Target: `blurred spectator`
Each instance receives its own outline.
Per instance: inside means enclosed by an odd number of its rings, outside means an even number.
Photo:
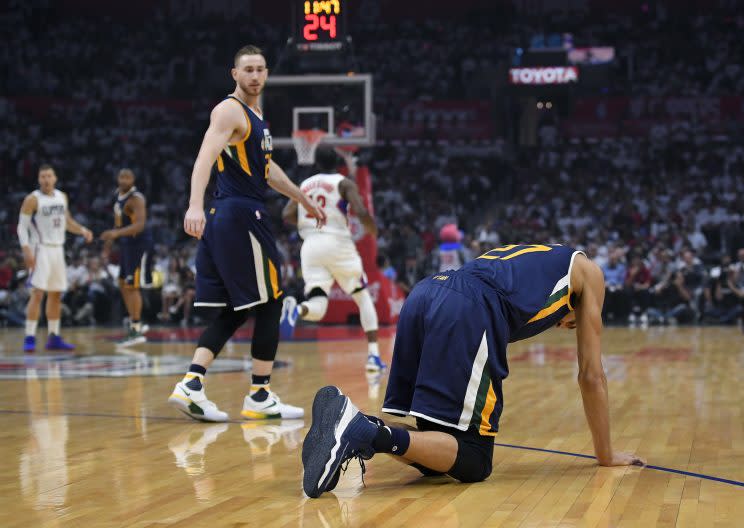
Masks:
[[[622,260],[622,254],[621,250],[617,249],[611,253],[607,263],[602,269],[604,275],[606,288],[605,299],[603,310],[603,316],[612,321],[617,321],[624,320],[628,315],[629,310],[628,303],[628,295],[625,289],[626,267]]]

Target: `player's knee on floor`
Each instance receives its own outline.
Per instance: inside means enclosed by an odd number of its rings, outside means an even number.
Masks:
[[[456,437],[458,444],[458,453],[453,466],[447,473],[447,474],[463,483],[471,483],[483,481],[489,477],[492,471],[493,441],[492,437],[484,437],[471,432],[470,435],[459,435]]]
[[[453,466],[446,474],[464,483],[481,482],[490,476],[492,469],[492,462],[494,445],[492,436],[484,436],[473,430],[462,431],[428,421],[417,417],[416,422],[417,428],[421,431],[438,431],[454,436],[458,444],[458,452]],[[426,476],[437,474],[432,470],[424,467],[429,473],[424,472],[421,468],[417,467]]]
[[[361,325],[364,331],[367,332],[378,330],[378,318],[374,304],[370,294],[367,288],[362,288],[352,293],[352,297],[359,309],[360,313],[360,319]]]
[[[272,299],[267,302],[259,305],[254,308],[255,314],[255,324],[251,347],[252,358],[265,361],[273,361],[276,355],[279,339],[279,322],[281,317],[282,303],[278,300]]]
[[[231,307],[226,307],[221,310],[219,314],[207,327],[200,337],[196,346],[206,348],[212,352],[216,357],[230,338],[235,332],[248,318],[248,310],[234,311]]]
[[[322,320],[326,313],[329,303],[327,295],[321,288],[315,287],[307,295],[307,299],[302,304],[306,307],[308,311],[302,318],[305,320],[314,322]]]

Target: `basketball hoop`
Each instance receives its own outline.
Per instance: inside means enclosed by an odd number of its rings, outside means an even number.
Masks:
[[[297,130],[292,133],[292,141],[296,151],[299,165],[312,165],[315,161],[315,155],[317,147],[321,141],[327,134],[325,131],[317,129],[310,129],[306,130]]]

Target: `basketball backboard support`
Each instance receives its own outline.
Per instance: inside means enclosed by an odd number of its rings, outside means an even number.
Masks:
[[[293,148],[292,133],[298,130],[317,129],[327,132],[320,143],[331,146],[374,146],[376,136],[375,119],[372,109],[372,74],[328,75],[312,74],[310,75],[278,75],[269,77],[264,91],[259,102],[266,118],[272,135],[272,145],[277,148]]]

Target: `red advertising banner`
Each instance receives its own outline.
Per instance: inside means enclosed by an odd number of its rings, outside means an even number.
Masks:
[[[349,221],[353,237],[361,257],[368,281],[368,287],[376,308],[380,324],[393,324],[397,322],[404,298],[403,292],[397,286],[381,273],[376,263],[377,253],[377,245],[376,238],[366,233],[360,223],[353,210],[350,210]],[[352,316],[358,315],[358,309],[352,298],[340,289],[335,283],[329,295],[330,302],[327,313],[322,322],[335,323],[347,323]],[[372,200],[372,191],[371,176],[366,166],[362,166],[357,169],[356,180],[362,198],[370,212],[374,217],[374,210]]]
[[[744,96],[710,97],[620,97],[595,97],[575,100],[572,115],[562,123],[563,132],[571,136],[584,136],[603,137],[621,135],[647,135],[652,126],[682,122],[704,123],[713,128],[728,121],[744,121]]]

